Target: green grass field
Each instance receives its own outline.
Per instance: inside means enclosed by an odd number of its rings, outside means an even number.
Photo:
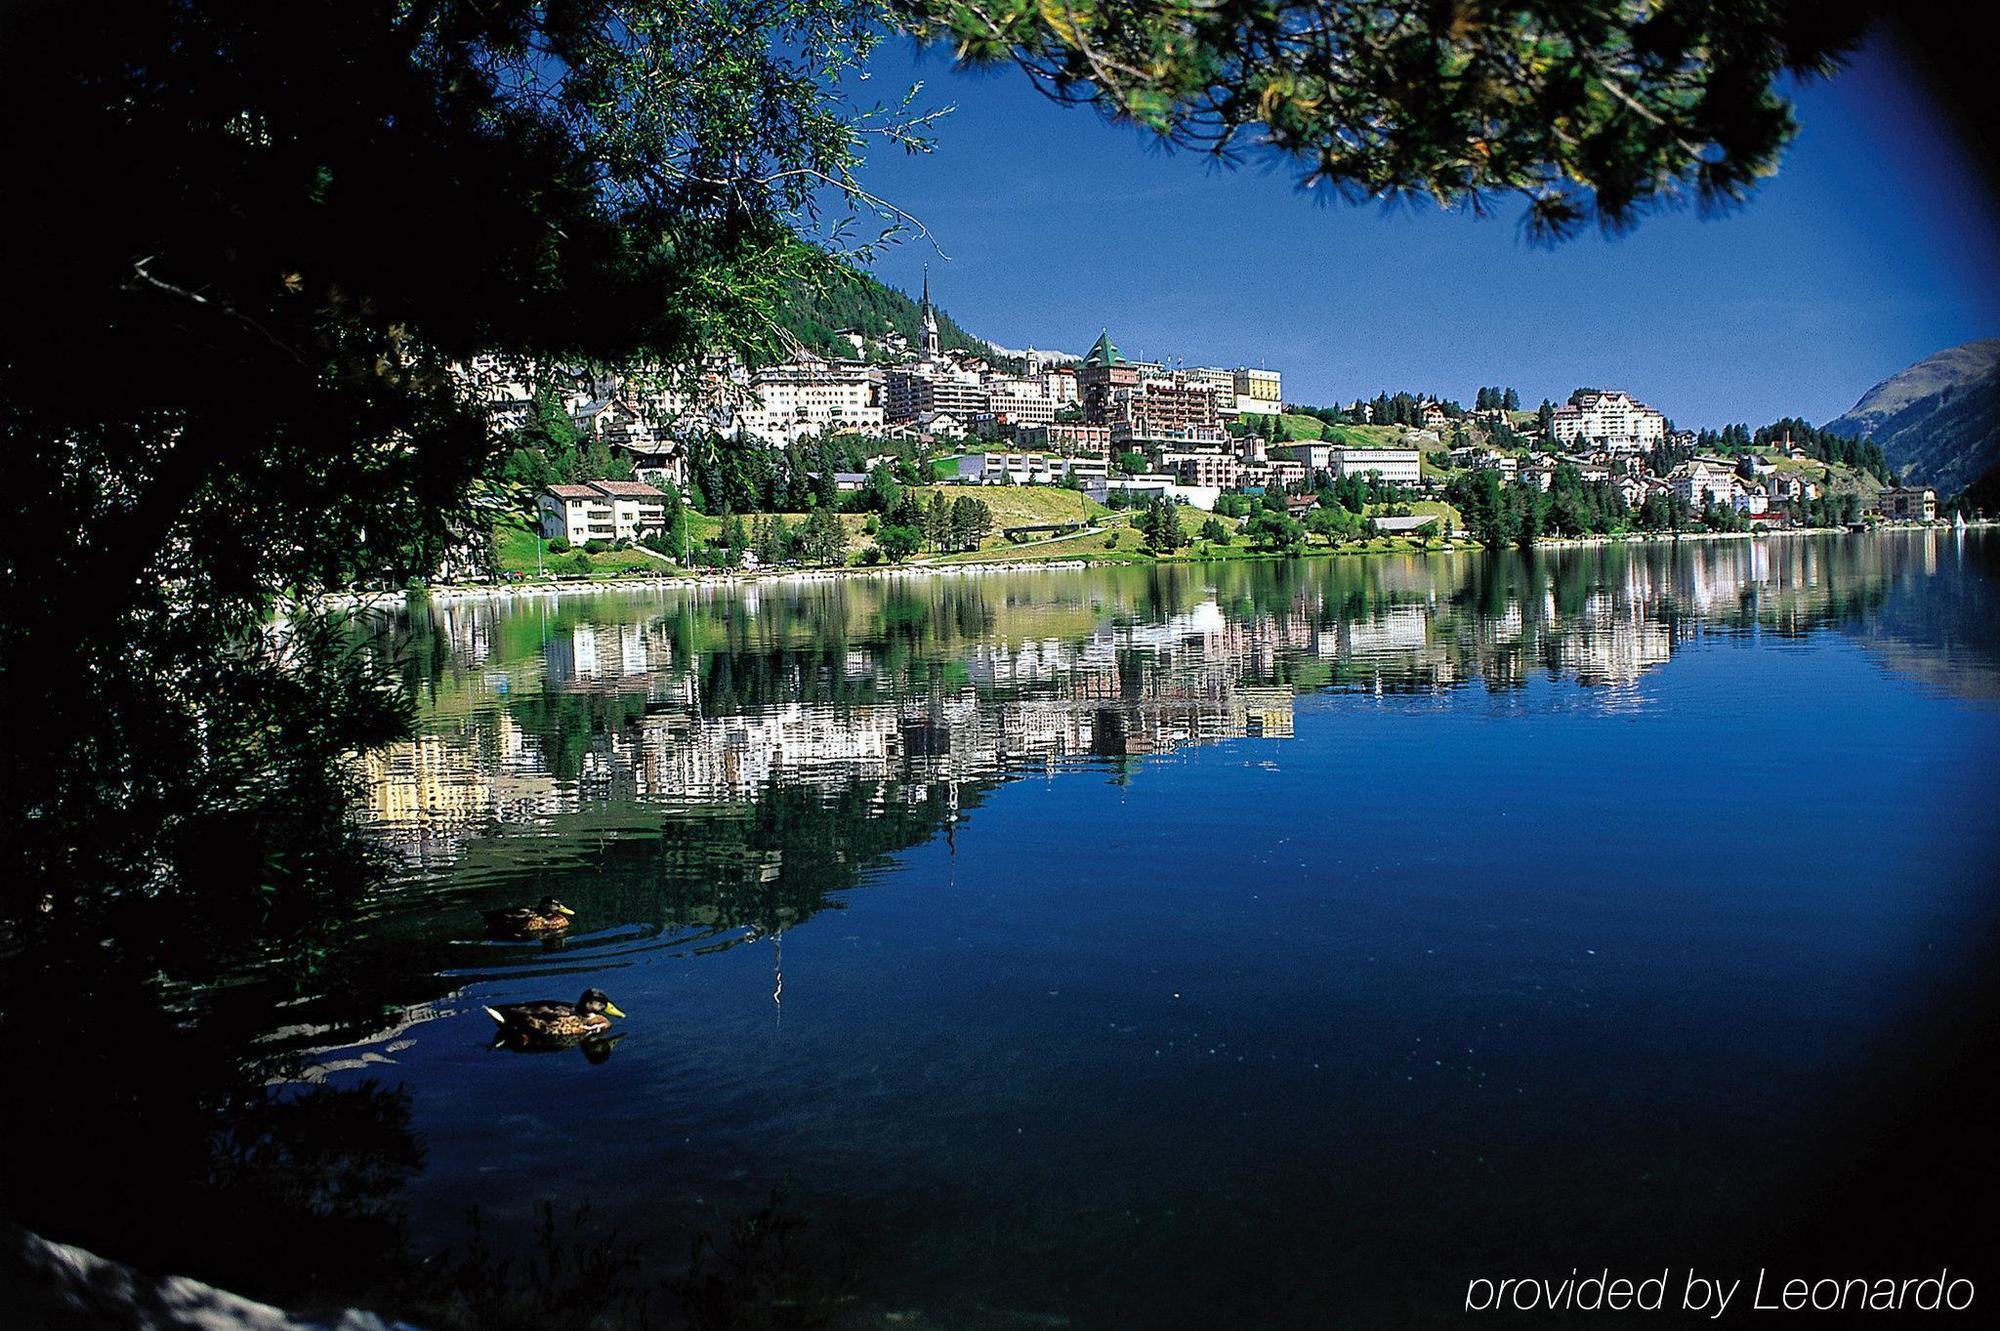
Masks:
[[[559,553],[550,550],[543,542],[539,568],[547,575],[585,573],[610,576],[630,572],[661,574],[675,572],[673,565],[650,552],[636,549],[588,554],[575,550]],[[538,568],[536,536],[526,525],[518,522],[498,524],[494,530],[496,566],[499,573],[535,576]]]
[[[1358,447],[1401,447],[1403,437],[1406,432],[1404,427],[1392,425],[1343,425],[1329,428],[1324,436],[1328,442],[1345,444]]]
[[[914,487],[911,491],[927,504],[933,495],[942,494],[948,504],[961,496],[982,500],[992,513],[994,525],[993,539],[998,540],[1001,527],[1040,525],[1091,520],[1107,511],[1080,492],[1049,486],[1001,486],[940,486]]]
[[[1442,516],[1448,520],[1451,530],[1461,533],[1464,529],[1462,515],[1450,504],[1442,501],[1426,500],[1418,500],[1407,505],[1413,514]]]
[[[1282,422],[1292,441],[1311,441],[1321,439],[1328,427],[1317,417],[1288,413],[1284,413],[1281,417]]]

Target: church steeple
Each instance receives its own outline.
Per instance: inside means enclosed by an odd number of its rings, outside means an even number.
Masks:
[[[939,332],[934,309],[931,302],[928,280],[928,264],[924,270],[921,307],[922,321],[921,350],[920,358],[923,363],[937,362],[941,357]]]

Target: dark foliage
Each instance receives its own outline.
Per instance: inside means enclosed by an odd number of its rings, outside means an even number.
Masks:
[[[1789,105],[1775,90],[1780,76],[1828,73],[1879,6],[1862,0],[1806,0],[1748,5],[1511,0],[1477,5],[1330,4],[1323,0],[1076,0],[1054,8],[1029,0],[907,0],[931,25],[919,30],[953,42],[964,60],[1016,62],[1057,98],[1091,104],[1177,144],[1232,161],[1257,148],[1298,166],[1304,185],[1358,200],[1419,193],[1485,210],[1490,191],[1515,193],[1526,199],[1528,226],[1539,237],[1565,237],[1592,221],[1619,230],[1647,210],[1689,201],[1713,210],[1740,202],[1775,166],[1796,129]]]

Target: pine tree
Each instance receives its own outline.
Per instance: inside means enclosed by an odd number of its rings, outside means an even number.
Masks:
[[[943,492],[933,493],[922,522],[922,531],[926,543],[935,550],[945,550],[951,534],[950,511]]]

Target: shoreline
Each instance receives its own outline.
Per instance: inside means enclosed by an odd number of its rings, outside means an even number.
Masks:
[[[926,576],[1146,566],[1147,561],[1082,557],[1033,560],[980,560],[765,570],[717,570],[709,572],[513,583],[434,584],[417,589],[327,593],[316,599],[322,609],[377,610],[418,599],[449,603],[603,594],[620,591],[727,590],[790,582],[819,582],[857,578]],[[1933,531],[1952,532],[1950,524],[1885,524],[1866,533],[1826,527],[1724,532],[1639,533],[1544,539],[1535,543],[1535,552],[1624,545]],[[1149,562],[1155,566],[1274,561],[1295,558],[1316,558],[1455,555],[1488,552],[1477,541],[1465,540],[1429,550],[1348,548],[1310,549],[1296,556],[1273,552],[1248,552],[1219,556],[1174,556]],[[1967,530],[2000,526],[2000,520],[1968,522]]]

